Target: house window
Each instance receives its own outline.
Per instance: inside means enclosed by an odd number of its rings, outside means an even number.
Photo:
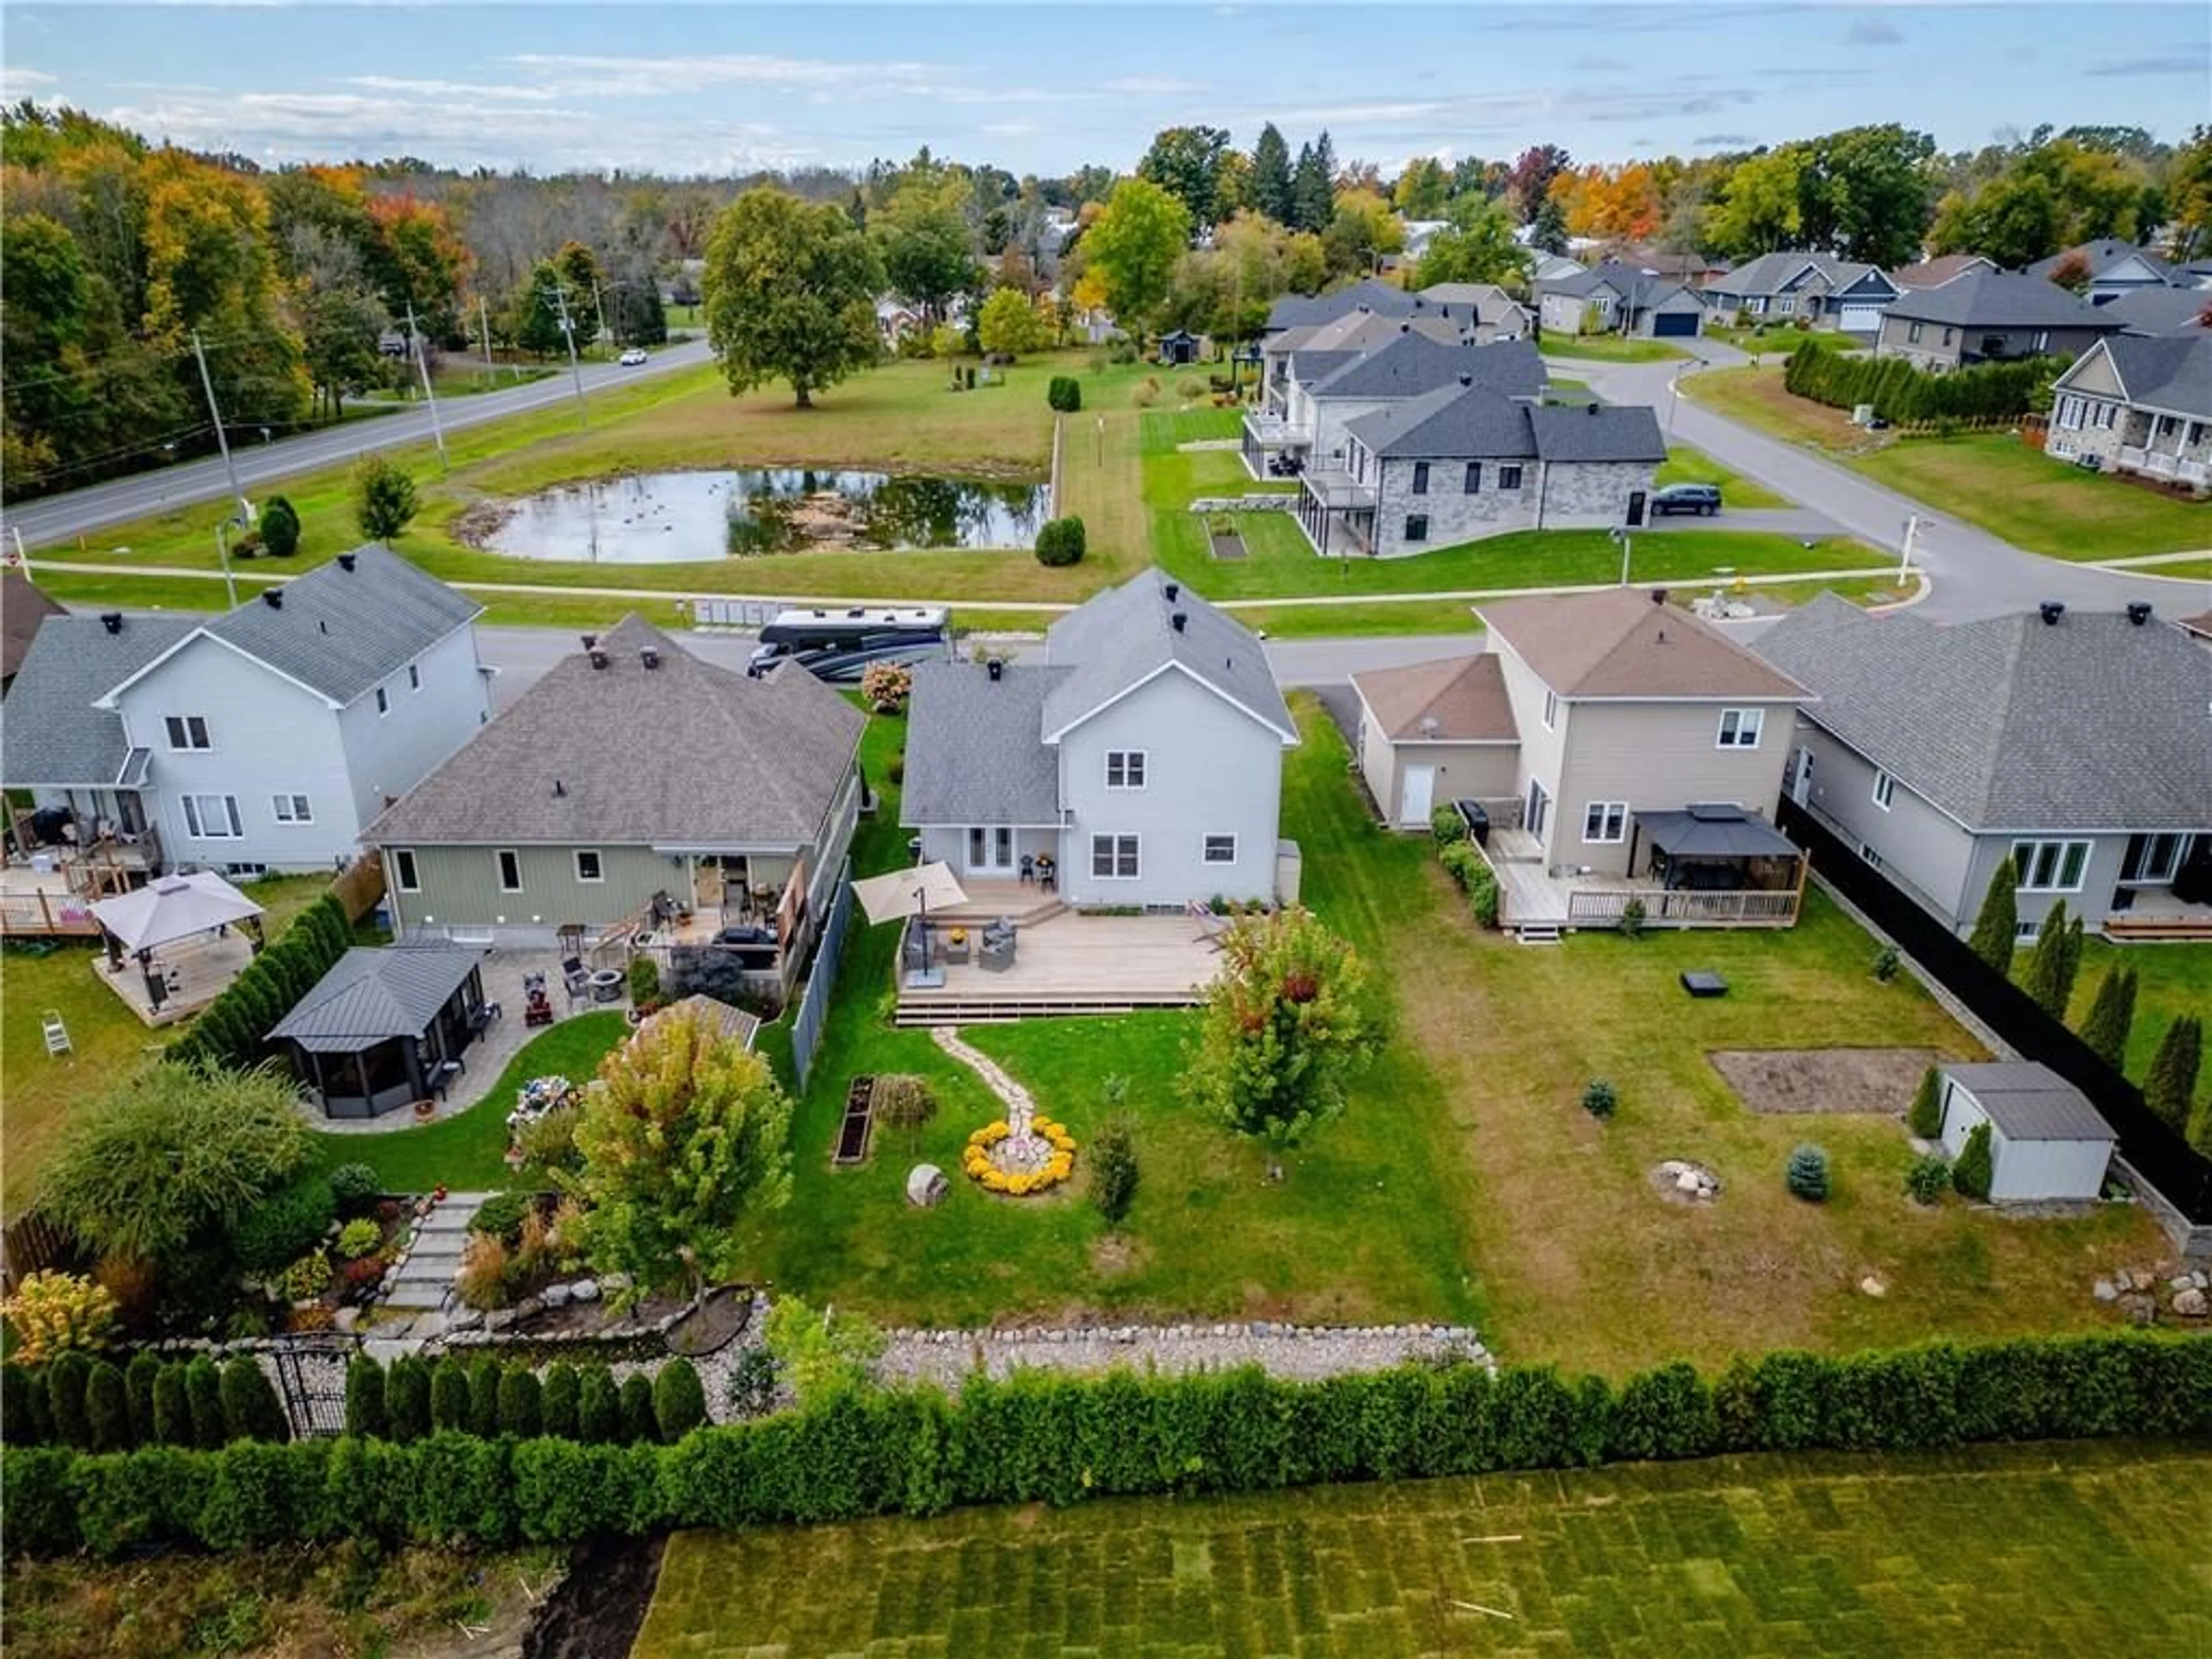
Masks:
[[[1409,514],[1405,520],[1403,539],[1409,543],[1425,542],[1428,535],[1429,518],[1425,514]]]
[[[1723,749],[1756,749],[1759,744],[1763,726],[1763,710],[1756,708],[1741,709],[1731,708],[1722,711],[1716,746]]]
[[[1428,493],[1429,480],[1431,464],[1426,461],[1417,461],[1413,467],[1412,493],[1420,495]]]
[[[1907,337],[1909,343],[1920,343],[1923,335],[1923,325],[1918,322],[1913,322],[1909,325]]]
[[[2070,395],[2060,399],[2059,414],[2059,423],[2062,428],[2073,429],[2080,428],[2082,408],[2081,400]]]
[[[168,747],[174,751],[208,750],[211,746],[207,723],[203,716],[168,716],[165,720]]]
[[[2048,351],[2050,341],[2050,334],[2048,329],[2036,331],[2033,341],[2033,351],[2039,355]]]
[[[501,891],[513,893],[522,891],[522,881],[518,853],[513,849],[498,849],[495,854]]]
[[[419,875],[415,852],[411,849],[394,849],[392,855],[393,875],[398,890],[404,892],[419,892]]]
[[[1555,729],[1558,700],[1556,693],[1548,688],[1546,691],[1542,715],[1542,723],[1547,729]]]
[[[1203,862],[1209,865],[1233,865],[1237,860],[1237,838],[1233,835],[1206,835],[1203,840]]]
[[[1783,295],[1778,301],[1778,310],[1784,314],[1793,313],[1796,308],[1796,297],[1792,295]]]
[[[280,823],[313,823],[313,817],[308,797],[303,794],[278,793],[272,798],[275,819]]]
[[[1146,750],[1109,750],[1106,755],[1106,787],[1110,789],[1142,790],[1146,786]]]
[[[2119,878],[2122,883],[2161,884],[2172,882],[2181,864],[2183,850],[2190,837],[2176,833],[2153,833],[2131,836],[2124,854]]]
[[[1469,494],[1480,493],[1482,465],[1480,461],[1468,461],[1465,466],[1463,482],[1463,493]]]
[[[1876,805],[1886,811],[1893,808],[1896,781],[1893,775],[1883,770],[1877,769],[1875,775],[1872,790],[1872,799]]]
[[[604,878],[601,853],[596,849],[578,848],[574,853],[575,879],[580,884],[595,884],[602,882]]]
[[[242,828],[236,798],[216,794],[187,794],[182,797],[183,811],[189,836],[202,839],[232,839],[242,837]]]
[[[1585,843],[1618,843],[1625,839],[1627,803],[1616,801],[1591,801],[1586,807],[1583,839]]]
[[[374,695],[375,706],[380,717],[388,714],[389,709],[389,701],[386,690],[381,687],[377,687]]]
[[[2092,843],[2085,840],[2015,841],[2013,848],[2020,891],[2075,892],[2081,890]]]
[[[1091,874],[1097,879],[1135,879],[1139,874],[1139,836],[1133,835],[1098,834],[1091,836]]]
[[[1522,487],[1523,470],[1520,465],[1501,465],[1498,477],[1498,488],[1502,491],[1518,491]]]
[[[2118,406],[2108,403],[2100,404],[2096,410],[2094,423],[2099,429],[2111,429],[2115,422]]]
[[[2206,429],[2204,423],[2197,422],[2191,422],[2189,426],[2186,441],[2189,447],[2195,448],[2203,444]]]
[[[419,691],[422,683],[419,665],[409,664],[407,671],[409,684],[410,691]]]

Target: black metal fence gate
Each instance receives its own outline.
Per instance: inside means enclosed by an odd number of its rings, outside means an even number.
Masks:
[[[295,1438],[340,1435],[345,1427],[345,1372],[357,1344],[350,1336],[333,1334],[299,1335],[278,1340],[271,1352],[277,1390]]]

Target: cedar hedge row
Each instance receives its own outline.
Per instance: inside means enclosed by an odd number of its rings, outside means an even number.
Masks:
[[[2004,420],[2018,417],[2040,407],[2050,384],[2071,360],[2063,356],[2045,356],[1973,365],[1941,374],[1929,374],[1904,360],[1843,355],[1819,342],[1807,340],[1792,350],[1784,371],[1786,390],[1832,407],[1850,409],[1863,403],[1893,422],[1918,422],[1961,419]]]
[[[284,1018],[353,944],[352,930],[343,905],[334,893],[325,893],[300,914],[276,940],[258,953],[240,976],[196,1018],[190,1033],[170,1048],[165,1058],[179,1062],[201,1061],[228,1069],[249,1070],[267,1057],[266,1033]]]
[[[118,1455],[11,1444],[3,1454],[10,1549],[40,1554],[85,1548],[101,1557],[167,1545],[222,1550],[351,1538],[445,1543],[560,1542],[661,1529],[936,1513],[954,1506],[1166,1492],[1229,1493],[1340,1481],[1442,1476],[1759,1451],[1907,1449],[2005,1440],[2212,1435],[2212,1340],[2127,1332],[1963,1347],[1947,1345],[1835,1358],[1787,1351],[1733,1364],[1713,1382],[1681,1363],[1638,1376],[1616,1390],[1599,1378],[1565,1379],[1551,1369],[1421,1365],[1310,1384],[1273,1378],[1255,1368],[1172,1378],[1118,1373],[1091,1381],[1034,1372],[969,1382],[956,1401],[933,1390],[854,1393],[809,1411],[691,1432],[672,1446],[435,1433],[409,1443],[354,1437],[283,1443],[240,1441],[212,1452],[159,1446]]]

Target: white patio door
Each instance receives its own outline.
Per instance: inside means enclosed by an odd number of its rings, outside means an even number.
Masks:
[[[1405,773],[1401,822],[1411,825],[1426,825],[1432,809],[1436,768],[1432,765],[1409,765]]]
[[[1808,803],[1814,762],[1813,755],[1808,747],[1800,746],[1796,750],[1796,761],[1791,786],[1791,796],[1794,803],[1802,807]]]
[[[969,873],[988,876],[1011,872],[1015,867],[1015,834],[1009,826],[974,826],[968,829],[966,870]]]
[[[1527,799],[1526,827],[1529,834],[1540,842],[1543,841],[1547,828],[1551,796],[1540,781],[1531,779]]]

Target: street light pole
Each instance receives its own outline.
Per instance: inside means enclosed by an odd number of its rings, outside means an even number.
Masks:
[[[420,337],[416,331],[415,318],[410,301],[405,309],[410,348],[415,358],[428,402],[435,446],[441,462],[441,474],[450,472],[449,463],[434,388]]]
[[[1905,525],[1898,578],[1900,586],[1910,578],[1911,560],[1918,525],[1917,514],[1908,515]]]
[[[1626,527],[1616,526],[1611,532],[1612,537],[1619,541],[1622,548],[1622,560],[1619,583],[1625,587],[1629,583],[1632,544],[1632,536]]]
[[[249,522],[249,507],[242,492],[216,399],[199,333],[194,329],[191,337],[201,380],[228,477],[239,523],[243,526]]]
[[[556,281],[554,295],[572,369],[572,378],[580,409],[580,426],[588,427],[588,405],[580,374],[580,368],[574,337],[574,325],[566,301],[565,289]]]
[[[238,599],[227,542],[227,531],[229,520],[218,520],[216,527],[219,552],[219,560],[226,587],[228,604],[234,609],[237,607]]]

